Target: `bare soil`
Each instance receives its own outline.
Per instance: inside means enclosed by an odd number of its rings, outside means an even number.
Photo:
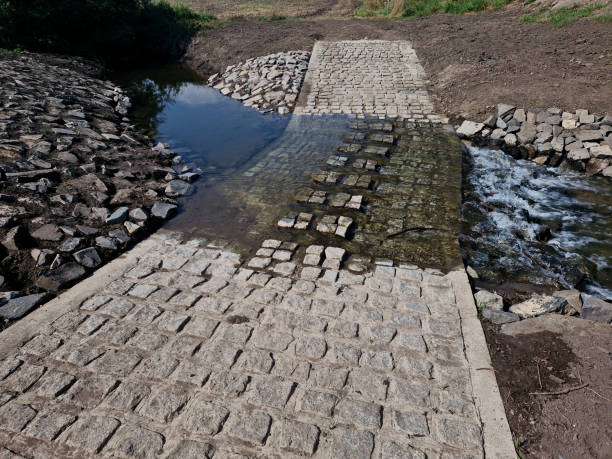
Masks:
[[[499,328],[483,319],[483,324],[495,373],[517,449],[522,458],[609,458],[612,450],[612,386],[610,377],[612,368],[611,355],[612,343],[609,325],[552,314],[511,324],[503,329],[507,334],[500,332]],[[550,393],[565,392],[558,395]]]
[[[563,28],[555,28],[549,24],[516,22],[525,10],[510,9],[503,11],[461,15],[438,15],[419,19],[391,20],[382,19],[342,20],[329,19],[267,22],[245,21],[222,23],[219,27],[201,32],[192,42],[184,59],[204,74],[215,73],[246,59],[271,53],[294,50],[310,50],[316,40],[368,39],[410,40],[430,78],[430,88],[439,111],[454,120],[462,118],[481,119],[499,102],[509,103],[528,108],[557,107],[572,110],[583,108],[596,113],[612,113],[612,81],[610,77],[612,56],[612,29],[610,25],[590,20],[582,20]]]

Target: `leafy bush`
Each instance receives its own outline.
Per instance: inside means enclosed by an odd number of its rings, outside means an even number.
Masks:
[[[29,50],[67,53],[102,59],[110,64],[119,66],[156,60],[172,60],[183,52],[191,36],[201,27],[211,21],[212,16],[198,14],[184,7],[173,7],[164,1],[155,2],[143,0],[0,0],[0,47],[9,48],[22,47]]]

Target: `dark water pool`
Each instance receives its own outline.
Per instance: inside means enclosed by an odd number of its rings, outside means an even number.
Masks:
[[[205,85],[205,80],[187,65],[175,64],[159,68],[135,70],[117,75],[115,80],[128,90],[134,106],[131,117],[148,135],[168,144],[188,160],[194,161],[209,172],[221,172],[238,167],[273,141],[284,131],[290,118],[272,114],[263,115]]]

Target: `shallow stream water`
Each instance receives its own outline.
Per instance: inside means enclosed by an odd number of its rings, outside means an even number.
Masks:
[[[445,132],[398,123],[394,124],[395,145],[390,148],[391,157],[380,160],[369,187],[359,192],[365,197],[362,212],[340,212],[354,219],[358,227],[346,241],[313,239],[310,232],[290,236],[302,244],[320,242],[343,246],[352,252],[450,269],[462,260],[456,240],[460,238],[464,261],[473,266],[484,280],[553,285],[566,288],[576,286],[606,298],[611,298],[612,228],[612,189],[607,181],[543,167],[510,158],[502,152],[475,148],[464,154],[462,187],[461,182],[461,154],[457,138]],[[168,144],[193,166],[204,170],[195,193],[182,199],[182,212],[165,227],[195,236],[216,237],[250,247],[256,246],[262,238],[280,236],[275,221],[289,213],[305,211],[320,216],[341,211],[297,205],[295,198],[305,187],[354,193],[354,188],[312,183],[312,173],[338,170],[342,177],[357,173],[351,159],[341,168],[325,165],[332,155],[378,159],[375,155],[350,154],[351,142],[361,134],[363,146],[377,144],[371,140],[379,125],[357,125],[348,117],[286,116],[259,113],[211,89],[190,67],[174,65],[159,69],[148,69],[119,76],[118,82],[128,88],[134,104],[132,119],[155,139]],[[459,222],[461,188],[463,192],[462,218]]]

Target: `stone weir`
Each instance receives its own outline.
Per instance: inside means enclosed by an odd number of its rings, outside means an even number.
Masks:
[[[460,197],[460,146],[442,126],[429,101],[416,55],[406,42],[360,41],[316,44],[294,118],[284,138],[239,170],[238,178],[218,187],[228,202],[257,217],[226,221],[208,238],[189,238],[165,231],[157,233],[115,261],[3,332],[0,346],[0,451],[7,455],[35,456],[200,457],[229,458],[274,457],[380,458],[516,457],[468,281],[460,263],[457,239]],[[315,150],[323,144],[300,138],[300,126],[328,125],[321,130],[329,145],[334,135],[334,118],[308,116],[338,112],[365,117],[339,120],[340,146],[332,154]],[[248,239],[253,249],[237,253],[234,237]],[[234,226],[239,234],[231,237],[225,228]]]

